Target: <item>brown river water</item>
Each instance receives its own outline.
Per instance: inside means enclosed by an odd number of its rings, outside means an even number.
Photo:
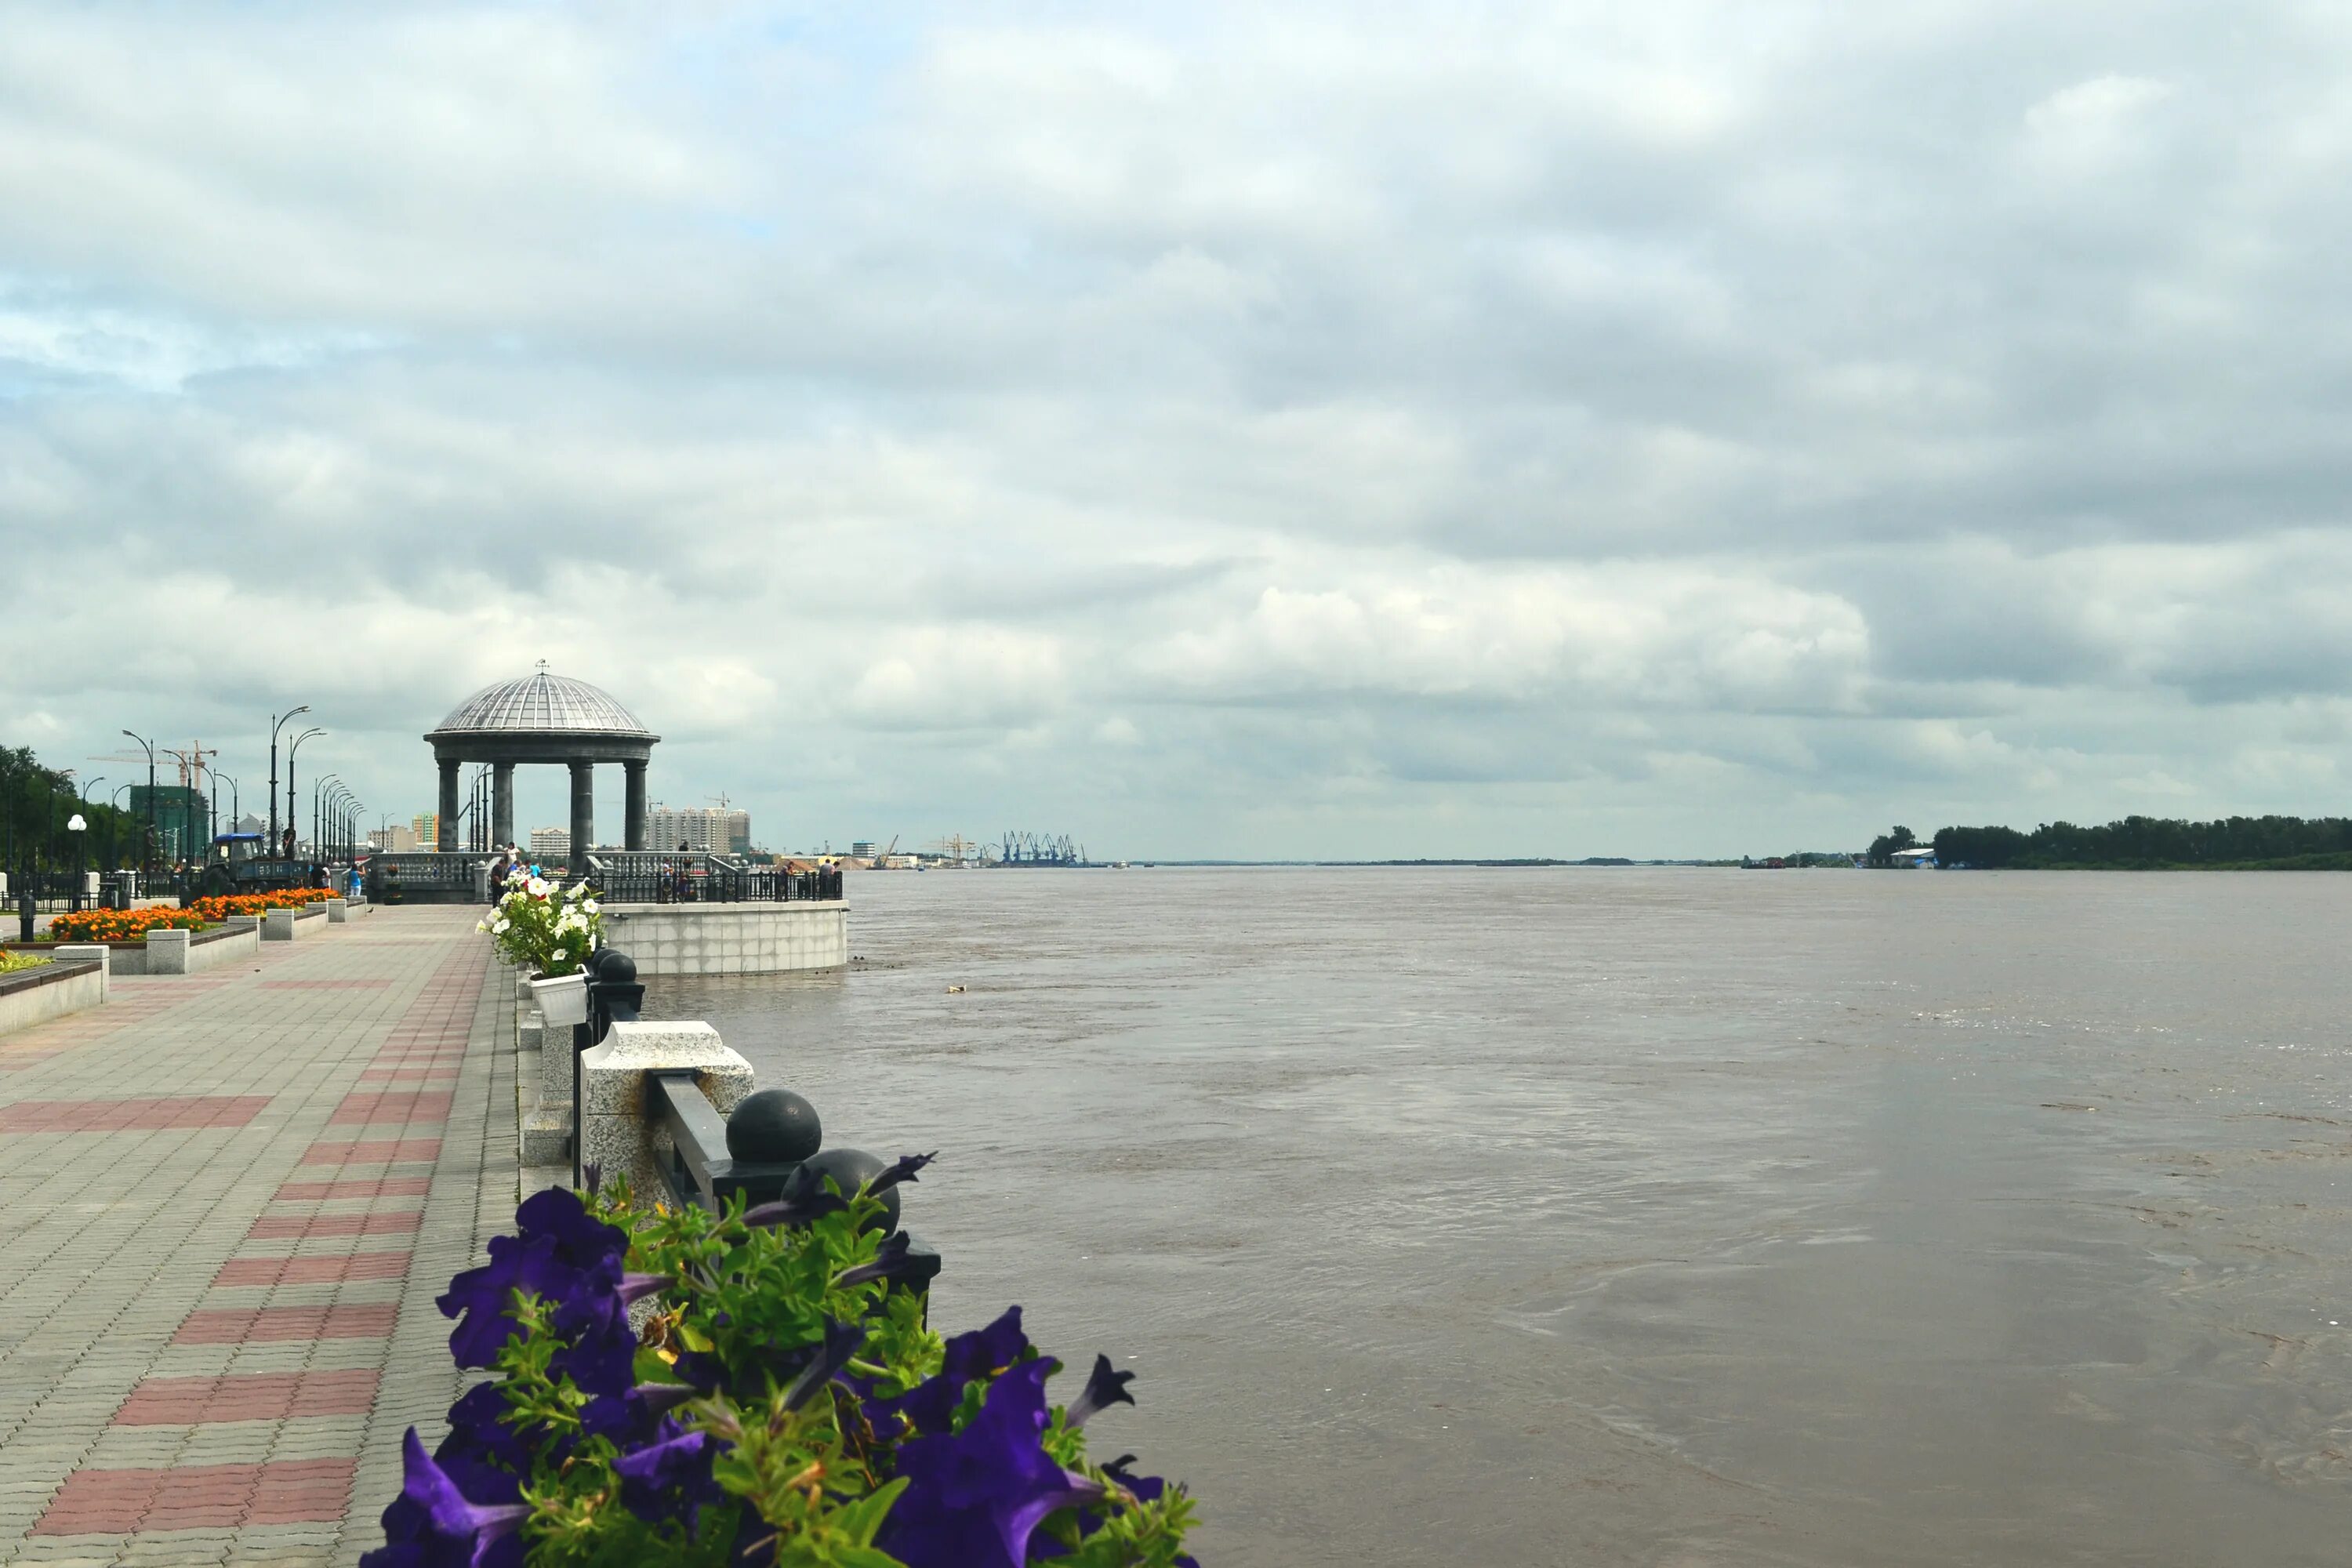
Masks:
[[[709,1018],[761,1071],[817,1104],[831,1143],[942,1153],[908,1199],[908,1223],[947,1255],[933,1321],[953,1331],[1020,1301],[1036,1340],[1076,1366],[1100,1350],[1136,1373],[1139,1406],[1099,1416],[1094,1444],[1192,1484],[1208,1564],[2344,1564],[2352,1562],[2352,985],[2343,959],[2352,876],[2308,875],[1142,868],[853,875],[852,971],[822,976],[657,983],[647,1015]]]

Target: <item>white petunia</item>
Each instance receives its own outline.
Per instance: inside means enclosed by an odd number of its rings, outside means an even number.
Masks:
[[[565,960],[568,955],[568,950],[562,947],[558,947],[552,950],[551,958],[559,962]]]
[[[550,891],[550,884],[543,879],[534,876],[527,885],[527,890],[530,896],[536,899],[545,899]]]
[[[503,933],[510,928],[511,921],[505,918],[500,918],[492,929],[496,933]]]
[[[593,914],[598,912],[600,908],[598,901],[592,898],[585,901],[581,907],[587,914]]]

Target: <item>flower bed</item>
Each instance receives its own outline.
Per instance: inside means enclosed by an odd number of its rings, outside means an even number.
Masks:
[[[1087,1458],[1087,1421],[1129,1396],[1131,1377],[1098,1356],[1076,1397],[1053,1405],[1045,1385],[1062,1367],[1029,1344],[1015,1306],[986,1328],[943,1340],[926,1327],[923,1299],[899,1281],[910,1267],[904,1233],[883,1237],[884,1190],[914,1177],[929,1158],[913,1155],[887,1169],[852,1196],[799,1183],[779,1202],[746,1211],[738,1197],[723,1215],[632,1203],[626,1193],[542,1191],[518,1210],[517,1236],[491,1241],[488,1265],[459,1274],[437,1304],[459,1322],[449,1342],[459,1366],[496,1371],[450,1408],[448,1436],[429,1457],[413,1427],[404,1445],[404,1489],[382,1515],[388,1543],[362,1558],[363,1568],[441,1564],[792,1565],[795,1568],[1000,1568],[1054,1562],[1074,1568],[1197,1568],[1181,1550],[1192,1507],[1185,1489]],[[634,1331],[629,1304],[651,1298],[652,1310]]]
[[[231,916],[257,916],[273,908],[299,908],[343,896],[331,889],[299,889],[256,893],[205,896],[190,900],[189,910],[201,914],[206,921],[216,922]]]
[[[124,910],[99,909],[54,915],[45,931],[45,940],[70,942],[142,942],[149,931],[157,929],[201,930],[214,921],[194,908],[184,910],[164,905]]]

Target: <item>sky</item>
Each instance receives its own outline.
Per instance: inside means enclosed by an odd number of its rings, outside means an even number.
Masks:
[[[427,730],[470,691],[535,664],[603,685],[656,731],[655,799],[744,805],[767,846],[1067,832],[1099,857],[1685,856],[1856,847],[1888,826],[2343,810],[2352,756],[2352,9],[2316,4],[1320,4],[426,6],[0,5],[0,740],[121,784],[121,729],[213,749],[249,806],[263,795],[270,715],[308,703],[299,778],[339,773],[376,816],[431,809]],[[563,821],[561,772],[520,775],[519,826]],[[599,778],[600,829],[618,836],[619,771]]]

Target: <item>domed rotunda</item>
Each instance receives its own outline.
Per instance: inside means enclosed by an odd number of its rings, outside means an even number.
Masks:
[[[620,763],[625,774],[625,846],[633,851],[646,847],[647,803],[646,775],[652,746],[659,741],[613,696],[586,681],[550,673],[543,660],[533,674],[494,683],[470,695],[426,736],[439,768],[440,848],[457,852],[461,766],[469,762],[491,766],[490,839],[499,846],[513,842],[513,771],[518,764],[561,763],[570,769],[572,869],[583,872],[593,837],[593,768],[599,763]]]

